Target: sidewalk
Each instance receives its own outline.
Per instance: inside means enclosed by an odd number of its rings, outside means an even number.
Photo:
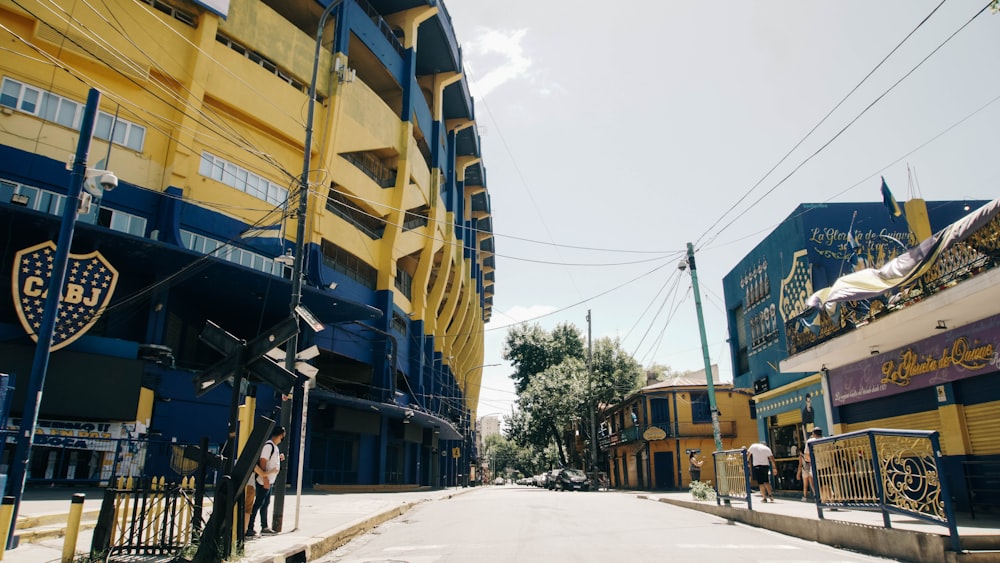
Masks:
[[[912,517],[895,514],[890,515],[891,528],[885,528],[882,512],[877,511],[842,509],[837,510],[825,509],[821,520],[814,501],[801,501],[800,497],[777,497],[776,502],[763,503],[756,493],[752,499],[752,510],[748,510],[746,502],[732,501],[731,506],[717,505],[716,501],[699,501],[694,499],[689,491],[667,492],[635,492],[637,497],[710,513],[724,518],[812,541],[905,561],[1000,561],[1000,519],[994,514],[978,514],[974,520],[966,514],[959,514],[955,520],[962,543],[963,554],[951,551],[950,532],[946,526]]]
[[[264,535],[246,542],[243,558],[230,560],[245,563],[282,562],[303,552],[307,561],[313,560],[345,543],[355,536],[406,512],[418,503],[449,498],[459,494],[476,490],[475,488],[444,489],[408,492],[362,493],[336,493],[304,491],[301,498],[302,504],[299,514],[299,527],[295,530],[296,497],[293,493],[285,498],[284,532],[273,535]],[[103,493],[101,489],[77,490],[65,488],[26,490],[18,520],[68,513],[73,493],[80,492],[86,495],[83,511],[96,519]],[[33,543],[22,543],[15,549],[7,551],[2,559],[3,563],[59,563],[65,539],[60,537]],[[89,553],[93,530],[80,530],[76,545],[77,555]]]

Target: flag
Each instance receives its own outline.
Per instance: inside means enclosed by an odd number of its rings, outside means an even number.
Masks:
[[[862,249],[856,240],[853,234],[853,231],[849,231],[847,237],[848,250],[846,256],[847,259],[851,265],[852,270],[857,271],[867,268],[867,261],[863,255]]]
[[[859,247],[853,235],[853,231],[849,231],[847,235],[847,241],[850,251],[852,252]]]
[[[889,212],[891,217],[895,222],[895,217],[898,217],[902,215],[902,211],[892,194],[883,177],[882,178],[881,191],[883,199],[883,203]]]

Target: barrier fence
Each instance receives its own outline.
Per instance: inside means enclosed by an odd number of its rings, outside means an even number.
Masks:
[[[953,504],[943,466],[938,431],[869,429],[808,441],[807,445],[812,461],[813,477],[817,493],[816,502],[819,519],[824,519],[824,509],[846,509],[881,511],[885,528],[892,528],[890,514],[899,514],[946,526],[949,530],[952,549],[959,552],[960,542]],[[745,501],[752,511],[751,480],[745,449],[712,452],[716,474],[717,505],[723,500]]]
[[[746,502],[748,509],[752,509],[750,481],[750,475],[747,460],[747,454],[745,448],[712,452],[716,479],[716,494],[717,506],[724,500],[729,501],[734,500]]]
[[[179,483],[167,483],[164,477],[145,480],[120,478],[114,487],[107,487],[93,537],[91,548],[91,558],[113,560],[137,556],[163,555],[175,556],[194,542],[196,529],[200,529],[194,497],[194,479],[186,477]]]
[[[816,502],[819,518],[824,519],[823,510],[845,508],[882,512],[885,528],[891,528],[890,513],[909,516],[948,527],[953,549],[959,551],[959,538],[952,501],[943,467],[938,432],[909,430],[869,429],[809,441],[807,445],[811,455],[814,481],[818,493]]]

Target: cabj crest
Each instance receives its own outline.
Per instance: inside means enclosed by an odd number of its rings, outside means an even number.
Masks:
[[[118,273],[100,253],[96,251],[85,255],[70,254],[63,294],[60,299],[51,350],[55,351],[69,344],[87,332],[97,320],[109,302],[116,286]],[[51,240],[19,251],[15,255],[12,281],[15,306],[22,325],[31,338],[37,342],[54,262],[56,246]]]

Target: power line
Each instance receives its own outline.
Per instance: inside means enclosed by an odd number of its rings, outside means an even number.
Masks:
[[[989,3],[942,42],[918,63],[869,104],[841,129],[748,207],[738,214],[703,244],[709,244],[736,221],[743,216],[784,183],[801,168],[824,150],[880,101],[921,66],[932,56],[988,8]],[[845,97],[849,96],[876,70],[918,29],[938,10],[940,3],[935,9],[919,23],[916,28],[912,31],[853,89]],[[755,189],[777,166],[776,164],[757,184],[743,196],[697,239],[697,243],[705,238],[714,227]],[[843,98],[832,111],[816,125],[806,136],[807,137],[838,107],[844,102]],[[792,150],[799,146],[805,139],[804,137]],[[788,157],[788,153],[782,160]]]

